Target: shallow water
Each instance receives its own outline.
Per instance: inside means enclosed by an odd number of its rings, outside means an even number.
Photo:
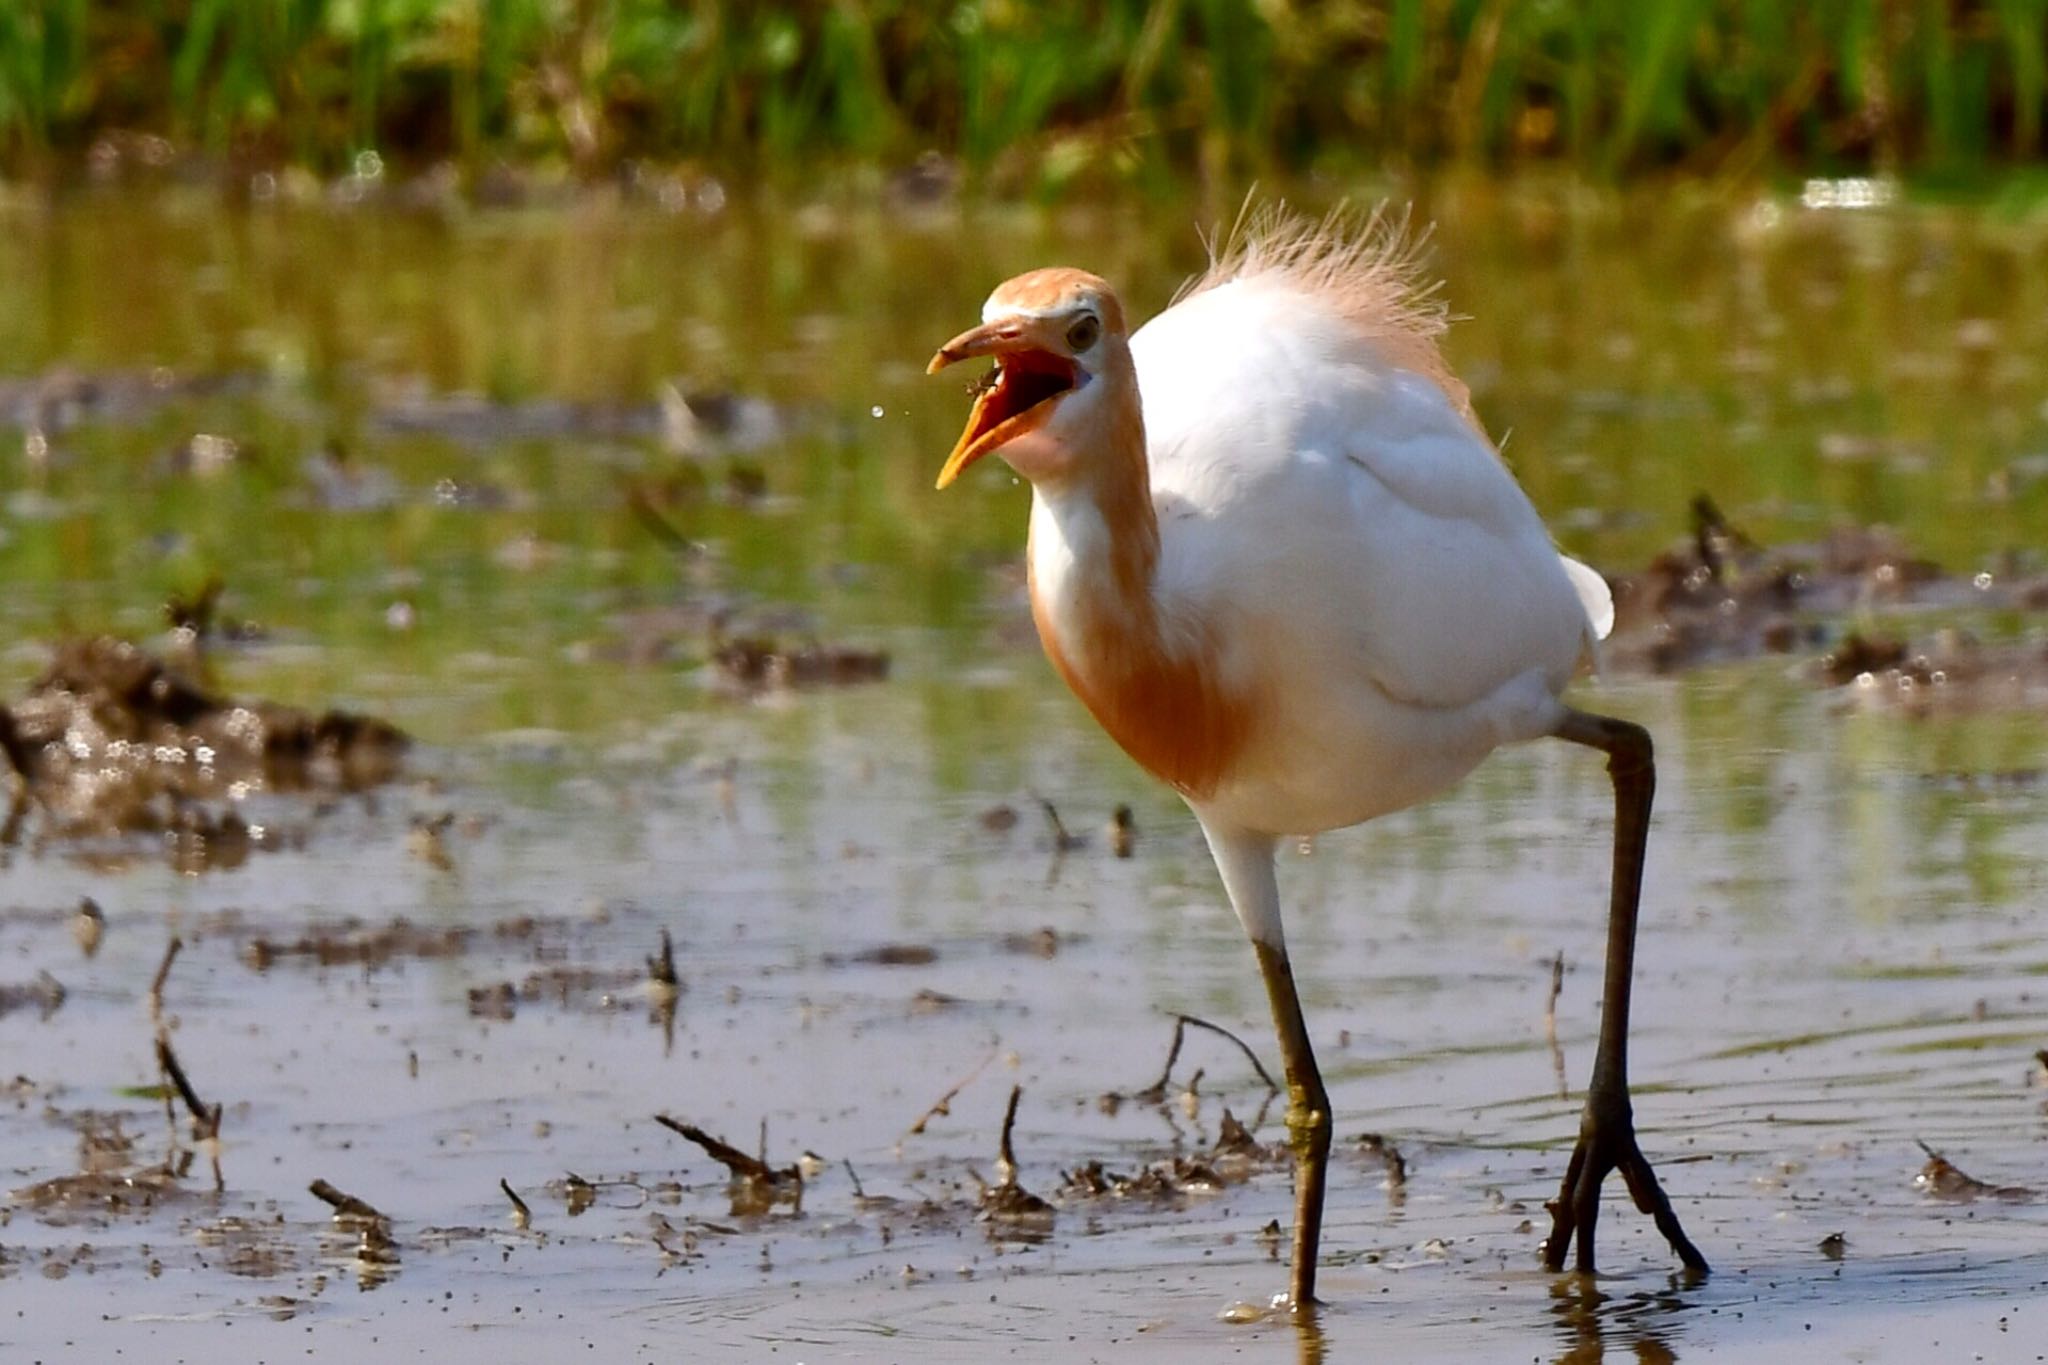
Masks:
[[[7,205],[0,237],[0,379],[95,375],[100,398],[12,407],[0,519],[0,683],[14,696],[69,630],[160,631],[159,602],[221,574],[224,613],[264,632],[210,653],[227,691],[385,714],[420,739],[404,784],[326,805],[258,794],[248,807],[277,843],[233,870],[181,876],[147,840],[81,849],[37,837],[5,852],[0,987],[60,979],[62,1007],[0,1013],[0,1172],[0,1345],[11,1358],[404,1358],[1151,1359],[2035,1359],[2048,1324],[2041,1200],[1939,1201],[1914,1186],[1923,1141],[1991,1184],[2047,1187],[2048,1092],[2029,1077],[2048,1032],[2042,733],[2032,713],[1957,708],[1911,717],[1778,658],[1587,686],[1587,701],[1651,725],[1663,769],[1639,962],[1632,1061],[1643,1142],[1717,1274],[1693,1286],[1615,1189],[1602,1222],[1598,1288],[1538,1273],[1534,1245],[1571,1141],[1597,1021],[1609,793],[1596,761],[1552,746],[1503,753],[1449,798],[1285,857],[1290,932],[1339,1121],[1321,1336],[1218,1316],[1284,1283],[1262,1227],[1289,1214],[1283,1169],[1166,1201],[1062,1198],[1049,1237],[974,1220],[1012,1084],[1020,1182],[1043,1196],[1091,1159],[1119,1171],[1211,1148],[1223,1114],[1260,1115],[1265,1088],[1227,1042],[1191,1035],[1164,1105],[1100,1103],[1155,1080],[1179,1011],[1234,1029],[1274,1064],[1259,981],[1189,818],[1096,734],[1035,654],[1015,572],[1024,495],[992,470],[940,498],[928,485],[965,409],[958,385],[920,372],[996,278],[1054,258],[1093,265],[1148,310],[1199,260],[1194,209],[900,214],[761,204],[707,219],[606,205],[503,214],[222,206],[176,195]],[[1444,191],[1433,204],[1460,369],[1566,548],[1611,571],[1636,567],[1677,535],[1700,488],[1765,541],[1880,519],[1953,572],[2036,570],[2048,447],[2048,231],[1964,209],[1804,210],[1795,202],[1599,201],[1530,187]],[[78,1169],[84,1114],[117,1115],[141,1166],[168,1141],[144,999],[171,931],[186,940],[163,994],[177,1051],[201,1096],[225,1104],[222,1194],[204,1162],[146,1212],[37,1207],[29,1188]],[[889,650],[886,682],[745,696],[713,683],[705,616],[745,629]],[[819,1156],[800,1208],[734,1215],[722,1170],[653,1117],[688,1119],[779,1164]],[[394,920],[475,932],[453,953],[329,967],[250,945]],[[392,1216],[398,1264],[369,1266],[306,1189],[318,1177]],[[746,399],[731,433],[662,430],[658,386]],[[668,929],[686,988],[668,1031],[643,998],[641,963]],[[1861,622],[2027,639],[2040,623],[2018,614],[1892,618],[1869,606]],[[80,895],[105,907],[105,946],[85,959],[67,924]],[[1567,1096],[1543,1028],[1553,955],[1568,964],[1556,1014]],[[1113,857],[1105,824],[1119,802],[1135,808],[1135,856]],[[688,550],[651,534],[623,489],[652,498]],[[1363,1132],[1397,1144],[1409,1175],[1396,1193]],[[1088,844],[1056,857],[1040,794]],[[411,821],[454,814],[437,851]],[[533,1207],[515,1229],[501,1178]]]

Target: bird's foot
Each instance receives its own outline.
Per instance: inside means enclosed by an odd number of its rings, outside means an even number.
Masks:
[[[1634,1130],[1631,1109],[1625,1091],[1616,1098],[1589,1096],[1578,1143],[1571,1158],[1558,1198],[1546,1204],[1553,1218],[1552,1232],[1541,1247],[1544,1266],[1552,1272],[1561,1271],[1575,1236],[1577,1240],[1576,1270],[1585,1274],[1595,1273],[1594,1239],[1602,1183],[1610,1172],[1620,1172],[1639,1211],[1650,1215],[1688,1271],[1700,1276],[1709,1273],[1709,1265],[1684,1232],[1647,1159],[1641,1153]]]

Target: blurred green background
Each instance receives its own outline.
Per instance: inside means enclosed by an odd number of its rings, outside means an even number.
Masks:
[[[2040,153],[2048,50],[2048,0],[1330,0],[1095,0],[1050,6],[1011,0],[816,0],[761,4],[692,0],[11,0],[0,8],[0,150],[17,176],[76,165],[110,134],[143,135],[156,157],[199,154],[237,164],[344,172],[366,151],[407,169],[446,164],[473,178],[504,162],[589,178],[648,161],[759,179],[917,165],[1032,193],[1087,182],[1553,162],[1604,179],[1668,170],[1700,175],[1897,173],[1943,183],[2027,164]]]

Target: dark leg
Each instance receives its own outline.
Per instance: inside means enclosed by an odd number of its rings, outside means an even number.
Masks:
[[[1557,737],[1606,752],[1616,798],[1616,826],[1608,945],[1599,1041],[1579,1138],[1557,1200],[1549,1204],[1554,1228],[1542,1246],[1545,1266],[1560,1271],[1574,1236],[1578,1237],[1577,1270],[1591,1274],[1595,1268],[1595,1235],[1601,1185],[1608,1172],[1619,1170],[1639,1210],[1650,1215],[1688,1270],[1704,1274],[1710,1267],[1685,1234],[1635,1138],[1627,1078],[1626,1057],[1634,943],[1655,778],[1652,743],[1648,732],[1634,723],[1572,710],[1556,731]]]
[[[1254,941],[1254,945],[1273,1011],[1290,1099],[1286,1120],[1296,1161],[1296,1213],[1293,1235],[1290,1301],[1298,1312],[1313,1306],[1319,1242],[1332,1132],[1330,1107],[1310,1043],[1285,948]]]

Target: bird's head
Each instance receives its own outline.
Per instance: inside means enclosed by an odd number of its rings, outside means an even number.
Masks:
[[[1129,356],[1122,308],[1107,283],[1095,275],[1071,268],[1048,268],[1020,275],[997,287],[983,307],[983,324],[954,338],[939,349],[928,366],[929,374],[971,357],[991,356],[997,363],[988,383],[978,391],[967,425],[938,477],[937,488],[946,488],[966,467],[990,452],[1000,453],[1022,476],[1035,482],[1064,476],[1087,443],[1076,439],[1091,423],[1101,421],[1102,380],[1128,372]]]

